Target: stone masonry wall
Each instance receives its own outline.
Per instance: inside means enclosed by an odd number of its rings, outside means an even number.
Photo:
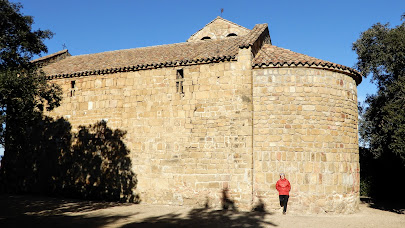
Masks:
[[[284,172],[292,185],[288,210],[312,213],[351,213],[358,209],[359,189],[359,165],[357,123],[357,94],[355,81],[347,75],[326,70],[310,68],[279,68],[251,69],[252,52],[249,48],[239,50],[237,61],[173,67],[91,76],[55,79],[51,81],[62,86],[64,94],[62,105],[52,112],[52,116],[66,118],[75,130],[80,125],[88,125],[105,119],[110,127],[127,131],[125,142],[131,152],[134,172],[138,175],[138,192],[143,203],[201,206],[207,204],[214,207],[220,206],[222,189],[229,188],[229,196],[240,210],[250,209],[261,197],[267,208],[278,208],[278,194],[275,187],[279,172]],[[181,68],[184,74],[183,93],[177,92],[176,75]]]
[[[199,41],[204,37],[209,37],[212,39],[221,39],[226,38],[229,34],[233,33],[237,35],[238,36],[240,36],[248,34],[250,30],[237,25],[227,21],[220,19],[218,19],[213,21],[213,22],[209,24],[192,36],[186,41],[190,42]]]
[[[290,193],[289,210],[311,213],[351,213],[357,210],[359,197],[359,163],[357,125],[357,94],[355,81],[350,77],[344,74],[320,69],[306,68],[268,68],[266,69],[254,69],[253,73],[254,85],[253,93],[254,115],[254,194],[256,198],[261,198],[269,207],[278,208],[278,195],[275,184],[279,177],[279,172],[284,172],[293,187]]]
[[[183,205],[203,205],[207,203],[211,206],[220,206],[221,191],[228,187],[230,196],[239,208],[249,209],[252,197],[252,96],[250,63],[251,59],[250,49],[242,49],[236,61],[157,69],[83,77],[55,79],[51,81],[62,86],[64,94],[62,105],[50,114],[56,117],[66,117],[75,130],[80,125],[88,125],[104,119],[110,127],[127,131],[125,142],[131,152],[134,172],[139,176],[137,190],[143,203]],[[176,83],[176,75],[178,69],[183,69],[184,76],[183,89],[184,93],[177,92]],[[71,81],[75,81],[75,89],[71,88]]]

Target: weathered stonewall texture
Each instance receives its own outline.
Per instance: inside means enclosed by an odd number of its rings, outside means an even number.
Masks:
[[[357,133],[357,95],[356,86],[361,80],[360,75],[350,68],[310,57],[271,45],[267,24],[257,25],[251,30],[247,29],[219,17],[189,38],[191,42],[79,56],[67,56],[43,67],[51,82],[61,85],[64,92],[62,105],[49,115],[66,118],[76,130],[79,125],[87,125],[105,119],[110,127],[127,131],[125,142],[131,151],[134,172],[138,175],[138,192],[143,203],[179,205],[220,206],[222,190],[228,188],[230,197],[241,210],[250,210],[260,197],[268,208],[278,208],[278,197],[275,187],[279,172],[285,172],[292,185],[289,209],[311,213],[352,213],[358,208],[359,192],[359,163]],[[211,40],[198,40],[209,34],[222,34],[237,33],[237,37],[217,36]]]
[[[202,29],[191,35],[187,42],[192,42],[199,41],[204,38],[207,38],[215,40],[216,39],[223,39],[229,36],[236,35],[236,36],[240,36],[248,34],[250,30],[246,28],[229,21],[226,20],[219,17],[218,17],[209,23]]]
[[[177,94],[176,89],[176,68],[157,69],[79,78],[75,80],[76,87],[75,96],[71,97],[70,90],[70,78],[54,81],[63,86],[64,94],[63,105],[52,114],[66,117],[75,128],[79,125],[89,124],[102,119],[107,120],[110,127],[127,130],[127,146],[131,148],[134,171],[138,176],[138,190],[144,203],[152,203],[182,205],[187,204],[205,204],[206,200],[218,205],[220,192],[226,186],[233,190],[231,196],[242,204],[249,205],[251,200],[252,153],[251,82],[251,73],[243,71],[241,62],[234,61],[214,64],[205,64],[182,67],[186,79],[184,83],[184,94]]]
[[[253,71],[254,85],[253,97],[254,115],[253,121],[254,127],[254,184],[255,194],[275,206],[278,200],[274,184],[279,178],[278,173],[285,172],[292,186],[290,201],[290,209],[311,212],[354,212],[358,206],[359,178],[359,164],[357,126],[357,94],[355,81],[346,75],[321,69],[297,68],[274,68],[258,69]]]

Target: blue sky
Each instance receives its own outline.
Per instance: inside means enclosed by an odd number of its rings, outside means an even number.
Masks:
[[[188,37],[221,14],[220,9],[225,9],[221,17],[250,29],[256,24],[263,23],[268,23],[271,38],[274,45],[321,59],[352,67],[356,64],[356,55],[352,50],[352,43],[358,39],[361,33],[377,22],[388,23],[395,26],[401,23],[400,18],[405,11],[405,0],[342,0],[338,1],[326,0],[321,1],[317,0],[311,1],[299,0],[279,1],[269,0],[262,1],[250,0],[246,1],[238,0],[229,1],[221,0],[188,1],[164,0],[155,1],[149,0],[21,0],[11,0],[11,2],[20,2],[23,6],[22,12],[27,15],[34,16],[34,28],[49,29],[56,34],[51,40],[45,41],[48,48],[48,54],[62,50],[64,44],[72,55],[87,54],[115,50],[184,42]],[[367,95],[375,92],[375,86],[369,83],[369,79],[365,79],[358,87],[358,95],[359,101],[363,101]]]

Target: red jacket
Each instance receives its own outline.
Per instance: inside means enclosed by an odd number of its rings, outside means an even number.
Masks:
[[[276,184],[276,189],[279,191],[279,195],[289,195],[289,192],[291,188],[290,182],[285,178],[283,179],[279,179]]]

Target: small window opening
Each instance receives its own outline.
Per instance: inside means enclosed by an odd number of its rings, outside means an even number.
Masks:
[[[233,33],[231,33],[226,36],[228,37],[233,37],[238,35],[234,33]]]
[[[75,96],[75,90],[76,88],[75,81],[71,81],[71,88],[70,95],[71,97]]]
[[[182,94],[184,93],[183,87],[184,77],[183,69],[179,69],[178,71],[177,69],[176,78],[176,89],[177,93]]]
[[[201,40],[207,40],[212,39],[208,36],[204,36],[206,37],[201,38]]]

